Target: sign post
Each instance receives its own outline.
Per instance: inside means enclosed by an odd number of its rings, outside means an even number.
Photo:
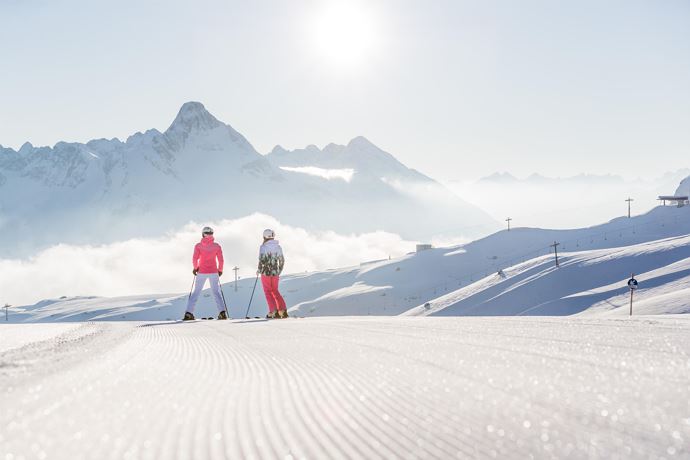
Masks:
[[[8,323],[8,310],[11,305],[6,303],[4,306],[5,310],[6,323],[7,321]]]
[[[555,241],[554,242],[554,243],[549,246],[554,248],[555,260],[556,267],[560,267],[559,266],[558,256],[557,247],[561,244]]]
[[[631,218],[631,202],[635,200],[629,197],[625,200],[628,204],[628,218]]]
[[[627,283],[628,286],[630,291],[630,305],[629,316],[632,316],[633,306],[633,298],[634,292],[638,287],[638,282],[635,278],[633,273]]]
[[[238,282],[238,273],[239,267],[235,266],[233,269],[235,274],[235,280],[234,287],[234,291],[237,292],[238,288],[237,284]]]

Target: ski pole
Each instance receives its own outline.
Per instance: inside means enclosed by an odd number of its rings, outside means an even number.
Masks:
[[[225,309],[226,314],[228,317],[229,319],[229,313],[228,309],[224,295],[223,288],[222,290],[222,285],[219,280],[219,286],[221,293]]]
[[[249,302],[245,316],[245,319],[249,319],[248,313],[249,313],[250,308],[253,298],[257,283],[258,283],[259,275],[257,274],[255,281],[255,282]]]
[[[192,291],[193,290],[196,278],[196,275],[194,275],[191,287],[190,288],[190,292],[188,298],[188,302],[191,297]]]

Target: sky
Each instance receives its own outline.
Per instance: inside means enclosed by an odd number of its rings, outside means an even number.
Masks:
[[[178,1],[0,0],[0,144],[18,149],[26,140],[36,145],[126,136],[151,128],[165,130],[184,101],[201,100],[210,112],[245,135],[260,153],[267,153],[277,144],[290,148],[345,142],[361,134],[408,165],[440,180],[468,180],[504,170],[522,177],[534,172],[562,177],[583,172],[642,177],[688,166],[690,131],[690,2],[683,0],[534,1],[390,0]]]

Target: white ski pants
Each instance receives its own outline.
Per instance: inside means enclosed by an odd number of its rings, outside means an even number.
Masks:
[[[219,276],[216,272],[212,274],[197,274],[196,276],[194,288],[192,293],[188,300],[186,311],[192,313],[193,313],[199,297],[206,283],[207,279],[210,285],[211,291],[214,297],[217,307],[219,311],[224,311],[225,309],[219,281]]]

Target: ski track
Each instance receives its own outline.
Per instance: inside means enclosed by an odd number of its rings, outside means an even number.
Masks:
[[[0,354],[13,349],[20,348],[31,343],[49,340],[59,335],[63,335],[70,330],[79,327],[79,323],[68,323],[36,324],[37,327],[27,328],[23,325],[9,324],[3,324],[0,321]]]
[[[539,318],[318,318],[265,321],[205,321],[189,323],[86,323],[50,340],[30,344],[0,354],[0,459],[53,459],[394,458],[690,458],[690,319],[680,317],[619,319]]]

